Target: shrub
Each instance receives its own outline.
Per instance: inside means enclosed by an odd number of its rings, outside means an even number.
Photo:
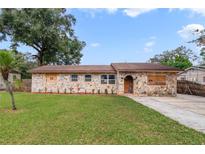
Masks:
[[[22,80],[16,79],[15,81],[14,79],[13,86],[14,90],[17,91],[23,91],[23,84]]]
[[[105,90],[105,94],[108,94],[108,90],[106,88]]]
[[[114,90],[112,88],[111,93],[114,94]]]

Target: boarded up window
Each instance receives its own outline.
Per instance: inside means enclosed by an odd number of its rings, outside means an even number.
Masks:
[[[151,85],[166,85],[166,75],[162,75],[160,74],[161,75],[155,74],[151,74],[153,75],[148,75],[148,84]]]
[[[52,75],[48,74],[47,76],[46,74],[46,78],[47,82],[56,82],[57,79],[57,75]]]

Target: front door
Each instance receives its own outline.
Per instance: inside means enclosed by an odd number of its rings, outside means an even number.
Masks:
[[[133,78],[131,76],[127,76],[124,80],[124,93],[133,93]]]

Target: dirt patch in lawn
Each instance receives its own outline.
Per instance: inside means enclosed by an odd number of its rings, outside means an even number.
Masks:
[[[22,109],[13,110],[11,109],[0,109],[0,113],[21,113],[25,111]]]

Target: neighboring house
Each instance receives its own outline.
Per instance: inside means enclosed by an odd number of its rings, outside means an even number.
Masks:
[[[15,80],[21,79],[21,74],[20,73],[16,71],[12,71],[9,75],[9,80],[12,84]],[[3,80],[3,78],[0,72],[0,90],[5,90],[6,89],[5,84]]]
[[[164,66],[159,64],[143,63],[113,63],[110,65],[72,65],[54,66],[50,65],[46,66],[42,66],[31,70],[32,76],[32,92],[37,93],[115,93],[119,94],[130,93],[141,96],[168,96],[166,95],[174,96],[176,95],[177,79],[177,74],[180,70],[172,67]]]
[[[182,72],[178,73],[178,75],[177,79],[180,80],[186,80],[202,84],[205,84],[205,66],[194,66],[192,67],[191,67]]]

